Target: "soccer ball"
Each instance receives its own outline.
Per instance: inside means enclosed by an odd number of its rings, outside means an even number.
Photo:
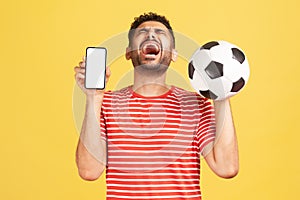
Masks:
[[[202,96],[211,99],[216,100],[222,100],[231,97],[236,94],[240,92],[247,82],[250,74],[249,65],[246,57],[242,50],[236,46],[228,42],[224,41],[212,41],[207,43],[195,51],[190,60],[188,67],[188,73],[191,84],[196,91]]]

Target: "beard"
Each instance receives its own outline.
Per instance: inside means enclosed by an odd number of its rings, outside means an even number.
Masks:
[[[139,56],[136,52],[132,58],[132,62],[135,69],[138,73],[149,77],[150,76],[155,76],[155,77],[163,75],[167,70],[170,64],[171,60],[171,54],[170,52],[166,52],[166,54],[162,55],[160,56],[162,56],[159,61],[158,63],[143,63],[143,62],[140,56]]]

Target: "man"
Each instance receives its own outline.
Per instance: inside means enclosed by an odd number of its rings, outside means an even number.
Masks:
[[[132,61],[134,69],[134,84],[114,92],[109,91],[89,90],[84,88],[84,71],[85,67],[84,60],[80,62],[78,67],[74,68],[76,82],[86,95],[86,110],[76,154],[76,158],[79,175],[86,180],[96,180],[106,167],[107,199],[168,199],[177,200],[182,199],[197,200],[201,199],[201,192],[199,184],[200,170],[200,155],[202,154],[210,168],[219,176],[225,178],[233,178],[238,172],[238,152],[236,135],[232,118],[229,100],[214,102],[214,107],[208,100],[196,94],[174,86],[170,86],[165,83],[167,69],[172,61],[176,61],[177,55],[175,48],[175,40],[173,32],[168,20],[163,16],[151,12],[137,17],[132,24],[128,35],[129,39],[129,44],[126,50],[126,58]],[[107,67],[107,81],[110,75],[110,71]]]

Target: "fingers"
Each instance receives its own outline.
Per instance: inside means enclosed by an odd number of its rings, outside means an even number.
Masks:
[[[74,67],[75,75],[75,79],[78,85],[79,83],[79,86],[83,86],[82,85],[85,79],[85,56],[83,56],[82,60],[83,58],[83,60],[79,62],[79,65]]]
[[[75,75],[75,79],[77,83],[83,83],[83,82],[85,79],[85,75],[81,73],[76,73]]]
[[[106,77],[110,77],[111,73],[110,68],[108,65],[106,68]]]
[[[76,73],[75,76],[76,80],[83,79],[85,78],[85,75],[81,73]]]
[[[79,67],[84,68],[85,68],[85,61],[80,61],[79,63]]]
[[[77,73],[83,73],[84,75],[85,71],[85,68],[83,68],[76,66],[75,68],[74,66],[74,71]]]
[[[84,55],[82,59],[84,60],[80,61],[78,66],[74,67],[74,71],[77,73],[83,73],[84,75],[85,71],[85,57]]]
[[[109,79],[110,75],[111,77],[111,72],[109,66],[107,66],[106,69],[106,85],[108,83]]]
[[[83,56],[82,61],[80,61],[78,66],[75,67],[85,68],[85,56]],[[75,70],[75,69],[74,68],[74,70]]]

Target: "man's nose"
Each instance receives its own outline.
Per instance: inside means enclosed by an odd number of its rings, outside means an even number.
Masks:
[[[156,34],[154,30],[152,29],[150,29],[148,33],[148,39],[156,39]]]

